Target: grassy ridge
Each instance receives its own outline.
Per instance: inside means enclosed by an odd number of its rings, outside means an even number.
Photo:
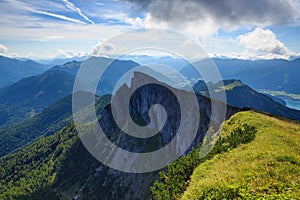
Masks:
[[[216,155],[221,153],[226,152],[238,147],[239,145],[248,143],[254,140],[257,131],[255,127],[246,123],[240,124],[224,136],[218,139],[212,149],[203,157],[198,155],[203,151],[200,147],[189,152],[187,156],[182,157],[167,167],[167,172],[162,171],[159,174],[160,179],[154,183],[151,188],[152,196],[151,198],[157,200],[175,199],[179,199],[182,195],[188,186],[191,176],[195,168],[200,164],[212,158]]]
[[[241,112],[235,115],[225,123],[223,133],[227,134],[243,123],[251,124],[257,128],[256,138],[251,142],[247,144],[243,144],[232,150],[215,156],[212,160],[208,160],[201,164],[195,169],[188,187],[181,199],[277,199],[299,199],[300,195],[300,125],[295,123],[268,116],[250,111],[251,112]]]

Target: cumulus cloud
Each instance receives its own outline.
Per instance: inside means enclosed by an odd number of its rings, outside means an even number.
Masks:
[[[5,45],[1,44],[0,45],[0,54],[2,54],[6,53],[6,52],[8,49]]]
[[[295,53],[293,52],[286,47],[282,42],[277,39],[275,34],[270,30],[268,29],[257,28],[253,31],[239,36],[238,39],[239,43],[245,47],[246,49],[251,50],[257,51],[263,53],[281,55],[289,56]]]
[[[280,0],[276,1],[272,0],[238,0],[225,0],[221,1],[217,0],[163,0],[165,1],[157,0],[122,0],[132,3],[134,12],[141,10],[147,13],[145,21],[145,26],[152,27],[157,25],[159,27],[162,23],[174,28],[185,28],[198,34],[202,35],[215,33],[219,29],[229,30],[237,28],[241,26],[266,26],[276,24],[283,24],[290,23],[299,16],[299,3],[294,0]]]
[[[80,51],[67,51],[59,49],[57,52],[56,58],[73,58],[75,57],[80,58],[84,57],[88,55],[86,52]]]
[[[114,44],[110,42],[106,41],[103,41],[98,44],[94,46],[92,54],[92,56],[104,56],[109,57],[110,55],[114,56],[115,55],[123,54],[126,49],[122,47],[117,46]]]

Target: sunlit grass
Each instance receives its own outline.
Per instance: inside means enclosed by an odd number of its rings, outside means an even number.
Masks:
[[[295,123],[282,120],[253,112],[242,112],[235,115],[225,123],[223,132],[228,133],[240,124],[245,123],[253,125],[257,128],[257,132],[255,140],[250,143],[241,145],[235,149],[228,152],[217,155],[212,159],[200,164],[195,170],[191,178],[191,181],[182,199],[247,199],[252,198],[281,199],[300,199],[300,125]]]

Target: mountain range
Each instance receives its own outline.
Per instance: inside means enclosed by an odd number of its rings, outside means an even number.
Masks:
[[[55,196],[51,198],[75,198],[80,196],[83,199],[97,198],[106,199],[116,199],[120,198],[125,199],[148,199],[150,195],[150,186],[158,177],[158,172],[142,174],[128,174],[111,169],[105,166],[91,156],[83,146],[78,137],[73,122],[53,135],[46,137],[45,136],[29,145],[12,154],[7,155],[1,158],[1,169],[5,171],[1,175],[1,180],[5,180],[13,184],[7,186],[1,185],[3,198],[29,198],[36,195],[39,198],[49,194]],[[157,103],[164,105],[169,113],[167,122],[160,133],[150,138],[142,139],[138,139],[131,136],[126,136],[115,124],[110,105],[106,105],[105,101],[101,101],[96,107],[101,108],[99,123],[111,141],[115,143],[120,147],[127,150],[138,152],[145,152],[162,147],[168,143],[175,136],[169,133],[176,131],[180,121],[180,108],[175,97],[170,98],[170,91],[161,85],[161,86],[153,85],[146,85],[135,92],[130,103],[130,113],[136,117],[135,120],[141,122],[149,122],[149,118],[145,109]],[[198,94],[199,110],[201,116],[196,137],[189,150],[197,146],[203,139],[205,134],[208,129],[209,121],[214,123],[216,130],[222,122],[214,116],[210,99]],[[135,73],[131,81],[131,85],[139,84],[141,80],[146,83],[154,79],[142,73]],[[227,118],[233,114],[240,110],[226,105],[221,102],[215,102],[218,107],[227,107]],[[185,96],[193,95],[192,93],[182,90],[173,89],[177,92],[183,92]],[[123,88],[125,92],[123,95],[127,95],[127,91],[132,89],[125,84]],[[43,119],[43,112],[36,118]],[[61,104],[55,105],[52,106],[59,108]],[[155,97],[160,96],[160,101]],[[31,191],[27,189],[32,187]]]
[[[276,59],[270,60],[256,60],[252,61],[250,60],[228,59],[213,59],[213,60],[220,72],[224,80],[229,79],[236,79],[240,80],[244,83],[257,90],[262,89],[278,91],[284,91],[287,93],[300,94],[300,87],[297,83],[300,72],[300,59],[290,60],[292,61]],[[202,77],[190,64],[186,66],[181,70],[182,74],[190,79]],[[202,61],[195,62],[195,66],[199,66],[200,71],[202,67],[204,69],[209,66],[207,60],[200,60]]]
[[[41,74],[22,79],[8,87],[0,88],[0,126],[7,126],[21,121],[40,112],[47,107],[62,98],[72,93],[73,87],[77,72],[79,69],[82,62],[72,61],[62,65],[58,65],[51,68]],[[112,62],[104,73],[98,86],[98,95],[111,94],[114,86],[122,75],[127,71],[138,65],[138,64],[131,61],[111,60],[112,59],[92,57],[88,59],[92,60],[99,64],[100,68],[102,62]]]
[[[254,154],[250,148],[260,148],[259,155],[267,165],[269,159],[274,160],[272,165],[268,166],[268,170],[277,172],[282,165],[287,165],[293,172],[288,173],[295,178],[300,163],[295,156],[296,148],[299,141],[299,124],[287,120],[269,116],[251,111],[243,112],[238,108],[227,106],[221,102],[216,103],[227,108],[227,119],[221,133],[222,137],[218,141],[213,150],[205,157],[199,160],[199,152],[204,135],[208,129],[208,121],[213,120],[219,128],[223,121],[215,121],[210,105],[211,101],[215,101],[199,94],[197,96],[201,117],[196,138],[184,156],[174,163],[161,171],[139,174],[121,172],[107,167],[95,159],[85,148],[78,137],[75,126],[72,122],[52,135],[43,135],[37,140],[13,153],[0,157],[1,198],[8,199],[38,199],[46,197],[50,199],[148,199],[163,199],[169,195],[177,198],[181,197],[201,195],[202,187],[194,187],[195,180],[193,172],[198,173],[199,168],[205,167],[207,162],[217,162],[219,158],[226,159],[231,164],[231,157],[223,158],[226,154],[232,154],[238,150],[242,156]],[[134,120],[140,123],[149,122],[147,111],[151,105],[158,103],[165,106],[170,117],[161,132],[154,137],[145,139],[139,139],[127,136],[117,127],[112,116],[111,105],[104,98],[100,97],[96,104],[99,116],[99,122],[108,138],[121,148],[136,152],[145,152],[162,147],[170,141],[174,136],[167,133],[173,132],[176,128],[180,121],[180,110],[178,104],[166,88],[155,85],[146,85],[134,92],[130,102],[130,111]],[[241,176],[242,180],[232,188],[231,184],[223,186],[216,185],[215,187],[220,189],[221,193],[204,193],[208,196],[219,195],[218,197],[241,197],[240,195],[269,197],[276,194],[276,186],[269,183],[270,187],[266,189],[259,189],[254,193],[247,193],[250,189],[242,189],[246,185],[242,182],[257,172],[253,169],[248,169],[247,174]],[[270,175],[268,180],[280,185],[281,189],[277,189],[279,197],[290,195],[295,198],[295,190],[300,180],[294,179],[295,184],[289,185],[291,179],[284,180],[277,174]],[[131,82],[131,86],[140,81],[148,82],[154,79],[142,73],[136,72]],[[268,153],[275,145],[278,153],[264,156],[264,148],[269,148]],[[123,85],[124,95],[131,90],[130,86]],[[182,91],[185,97],[191,94],[187,91],[175,89],[175,93]],[[49,107],[60,109],[61,103]],[[250,165],[250,161],[244,158],[245,166]],[[70,97],[62,101],[62,106],[69,101]],[[267,183],[263,182],[256,184],[262,187]],[[291,192],[284,192],[287,187],[291,188]],[[278,146],[276,141],[286,144]],[[202,190],[209,190],[209,186],[205,186]],[[265,167],[256,162],[257,167]],[[282,168],[283,172],[287,173],[286,168]],[[283,125],[289,135],[282,129]],[[43,111],[39,118],[43,118]],[[227,88],[233,85],[227,84]],[[269,140],[263,140],[267,136]],[[273,136],[267,133],[272,132]],[[187,192],[183,193],[187,187]],[[235,167],[239,166],[236,162]]]
[[[200,115],[196,136],[190,146],[177,161],[158,171],[140,174],[123,172],[109,168],[94,158],[87,150],[79,138],[72,116],[72,94],[75,77],[83,62],[73,61],[53,67],[37,75],[25,78],[9,86],[0,89],[0,152],[0,199],[149,199],[189,199],[214,198],[218,199],[261,198],[277,198],[296,199],[300,181],[298,177],[300,159],[297,153],[300,129],[298,122],[292,120],[300,120],[300,111],[287,108],[281,100],[256,92],[243,81],[244,73],[249,73],[248,81],[255,80],[260,81],[264,76],[267,82],[278,81],[284,91],[296,93],[297,87],[291,82],[298,72],[296,68],[298,60],[292,61],[277,60],[267,61],[217,60],[216,64],[222,66],[220,70],[224,77],[239,77],[216,83],[197,81],[193,87],[199,107],[188,101],[194,93],[178,88],[169,89],[171,86],[161,82],[162,76],[158,80],[142,72],[134,72],[130,82],[120,86],[120,100],[127,99],[128,94],[132,94],[129,100],[128,110],[131,118],[137,124],[143,126],[151,123],[159,124],[164,117],[163,112],[158,112],[154,119],[150,117],[150,106],[158,104],[164,107],[167,114],[166,122],[158,134],[148,138],[138,138],[127,134],[118,127],[112,110],[117,109],[117,115],[122,118],[126,111],[123,106],[113,107],[110,103],[112,90],[122,75],[140,64],[132,61],[113,60],[99,57],[91,57],[89,61],[100,67],[112,61],[111,66],[105,71],[98,84],[95,105],[99,124],[111,142],[129,152],[147,153],[161,148],[170,143],[182,122],[181,116],[191,116],[188,110],[182,109],[176,97],[179,93],[184,99],[191,110],[199,109]],[[205,157],[198,157],[203,144],[216,144]],[[181,69],[184,74],[191,79],[197,77],[187,66]],[[225,119],[219,118],[216,114],[220,108],[226,108]],[[227,102],[222,102],[218,95],[222,92],[226,92]],[[282,81],[279,72],[292,74]],[[216,177],[211,178],[209,174],[221,174],[217,182],[212,182]],[[217,133],[220,137],[203,137],[208,133]],[[188,131],[192,123],[187,123],[182,127]],[[276,90],[275,86],[266,84],[270,90]],[[263,75],[269,69],[278,69]],[[217,109],[212,108],[211,103],[215,104]],[[86,96],[96,96],[85,92]],[[95,137],[95,148],[98,144]],[[205,177],[205,184],[201,177]],[[146,84],[153,82],[158,84]],[[132,89],[140,85],[144,86]]]
[[[193,87],[194,91],[208,97],[212,97],[218,100],[222,100],[221,95],[222,91],[226,93],[226,103],[232,106],[243,108],[249,108],[254,109],[259,111],[263,111],[271,114],[295,120],[300,120],[300,111],[289,108],[282,104],[285,102],[278,103],[281,101],[268,96],[267,96],[256,91],[244,84],[239,80],[231,79],[233,80],[226,80],[215,83],[210,82],[206,84],[206,83],[202,81],[198,81]]]
[[[26,60],[24,61],[17,59],[5,57],[0,55],[0,88],[3,87],[8,86],[22,79],[23,78],[39,74],[46,70],[49,66],[50,65],[41,64],[37,62],[30,60]]]

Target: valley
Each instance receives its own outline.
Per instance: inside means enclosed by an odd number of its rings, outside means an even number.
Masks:
[[[296,94],[294,94],[286,93],[282,91],[278,91],[262,90],[257,90],[260,92],[264,94],[270,95],[274,97],[277,97],[284,100],[286,103],[287,107],[294,109],[300,110],[300,95]]]
[[[40,1],[26,0],[0,0],[0,200],[207,200],[300,200],[300,0],[210,0],[44,0]]]
[[[138,174],[121,172],[107,167],[92,156],[81,142],[72,118],[72,85],[81,62],[72,61],[60,66],[56,66],[41,74],[23,79],[7,88],[0,89],[1,101],[4,108],[13,110],[16,116],[23,113],[22,109],[34,108],[37,112],[30,116],[25,115],[18,120],[13,120],[0,128],[0,199],[40,199],[46,196],[50,199],[157,199],[239,198],[276,197],[296,198],[298,191],[298,179],[290,182],[291,177],[297,177],[300,169],[297,151],[299,132],[300,111],[288,108],[280,100],[267,96],[275,93],[268,92],[266,96],[263,91],[258,92],[239,80],[231,79],[216,83],[206,83],[200,80],[194,84],[193,89],[196,94],[201,117],[195,138],[189,148],[177,161],[158,171]],[[109,140],[128,151],[147,153],[166,145],[176,136],[170,133],[177,131],[180,121],[181,111],[174,94],[182,94],[187,99],[193,92],[173,87],[173,94],[167,89],[167,85],[142,72],[134,72],[129,85],[123,84],[122,88],[121,99],[126,99],[125,95],[132,93],[129,104],[129,111],[134,121],[141,125],[149,123],[148,111],[151,106],[158,103],[166,108],[168,119],[162,130],[155,136],[143,139],[126,135],[115,123],[110,102],[112,87],[121,75],[134,67],[138,63],[117,60],[113,66],[119,69],[125,66],[123,71],[111,69],[100,83],[98,87],[99,96],[96,96],[95,106],[99,122]],[[225,122],[217,117],[211,107],[211,101],[220,108],[227,108]],[[201,146],[215,144],[207,156],[199,157]],[[248,185],[246,179],[254,176],[261,176],[265,177],[256,185]],[[259,174],[255,171],[267,165],[269,170],[276,175]],[[131,87],[138,84],[144,84],[148,82],[158,82],[158,85],[147,84],[134,91]],[[218,133],[221,137],[214,138],[204,137],[208,133]],[[225,92],[228,101],[221,102],[220,92]],[[209,174],[223,173],[221,180]],[[91,58],[97,63],[106,58]],[[279,176],[280,173],[289,173],[288,178]],[[247,153],[256,157],[240,158]],[[20,92],[27,88],[31,88],[31,92]],[[45,91],[38,96],[34,95],[40,90]],[[244,168],[251,163],[252,168]],[[8,118],[2,112],[2,118]],[[200,170],[212,170],[204,173]],[[245,170],[248,174],[239,174]],[[270,151],[276,147],[275,153]],[[119,108],[121,117],[123,111]],[[157,115],[157,120],[163,117]],[[255,154],[253,149],[258,149]],[[269,160],[273,165],[268,165]],[[116,79],[107,78],[112,76]]]
[[[300,200],[300,10],[300,0],[122,0],[0,0],[0,186],[0,200],[257,200]]]

